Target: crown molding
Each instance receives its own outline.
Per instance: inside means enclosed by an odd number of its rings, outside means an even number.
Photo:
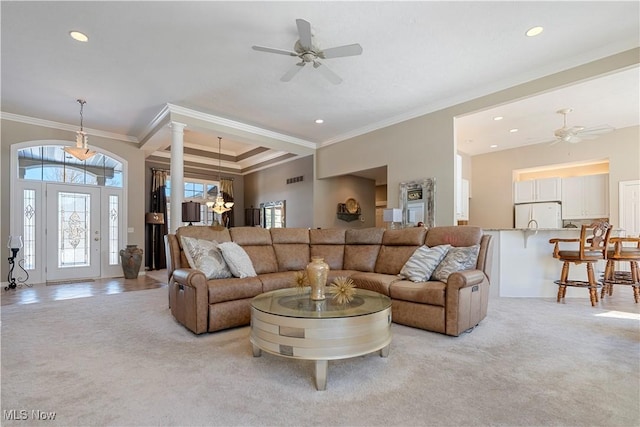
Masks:
[[[161,122],[166,116],[170,117],[171,114],[177,114],[189,118],[202,121],[213,124],[227,127],[260,136],[278,140],[284,142],[312,149],[317,149],[316,143],[310,141],[284,134],[272,131],[255,126],[209,114],[172,104],[168,103],[154,120],[157,123]],[[151,124],[146,128],[152,128]]]
[[[77,126],[41,119],[4,112],[0,112],[0,119],[7,120],[32,125],[61,130],[66,131],[75,132],[79,129]],[[88,135],[123,141],[138,144],[139,140],[135,137],[113,133],[85,127],[83,129]]]

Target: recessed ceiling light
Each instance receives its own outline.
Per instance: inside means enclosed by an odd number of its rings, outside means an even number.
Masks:
[[[316,119],[315,122],[316,124],[320,124],[324,123],[324,120],[322,119]]]
[[[518,130],[517,128],[513,128],[509,130],[510,133],[514,133],[519,131]]]
[[[499,146],[496,144],[492,144],[494,145],[490,145],[490,148],[496,148]]]
[[[73,39],[82,42],[87,42],[88,40],[88,35],[87,37],[84,33],[77,31],[70,31],[69,34]]]
[[[503,119],[503,116],[497,116],[493,117],[493,119],[494,121],[498,121]]]
[[[529,37],[534,37],[542,33],[544,29],[540,26],[536,26],[529,29],[525,34]]]

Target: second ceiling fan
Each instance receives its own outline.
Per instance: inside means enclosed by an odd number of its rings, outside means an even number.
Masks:
[[[587,128],[583,126],[567,126],[567,114],[571,113],[574,110],[571,108],[565,108],[557,111],[556,113],[563,115],[563,126],[553,132],[556,138],[552,143],[552,145],[560,142],[577,143],[584,140],[597,138],[599,135],[611,132],[615,129],[608,125],[604,125],[595,127]]]
[[[319,70],[331,83],[338,84],[342,82],[341,78],[324,64],[319,60],[341,57],[360,55],[364,49],[357,43],[325,49],[320,49],[313,43],[310,23],[302,19],[296,19],[299,39],[294,46],[293,51],[253,45],[253,49],[259,51],[297,57],[301,60],[279,79],[286,82],[289,81],[307,64],[312,64],[314,68]]]

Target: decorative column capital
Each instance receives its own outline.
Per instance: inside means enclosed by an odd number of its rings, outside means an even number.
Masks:
[[[183,132],[184,129],[187,125],[183,123],[175,121],[171,121],[169,124],[169,126],[172,130],[174,132]]]

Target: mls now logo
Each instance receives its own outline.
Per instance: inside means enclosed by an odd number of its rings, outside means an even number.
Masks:
[[[14,410],[3,410],[3,419],[8,421],[11,420],[50,420],[54,420],[56,416],[56,412],[48,412],[37,410],[33,410],[29,411],[24,409],[20,410],[12,409]]]

